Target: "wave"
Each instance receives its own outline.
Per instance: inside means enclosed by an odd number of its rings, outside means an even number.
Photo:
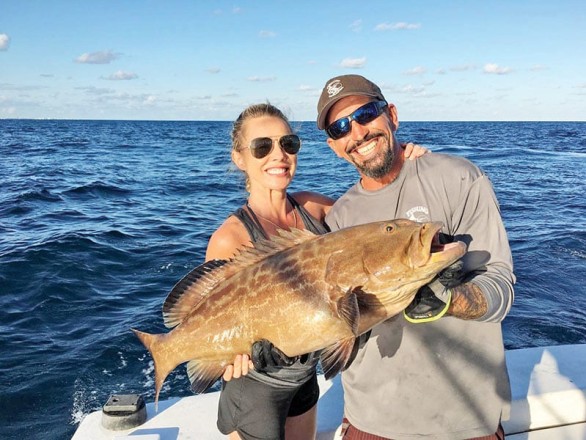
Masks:
[[[100,197],[105,197],[123,195],[131,194],[133,191],[114,184],[110,184],[100,181],[95,181],[62,192],[62,194],[69,196],[90,195]]]

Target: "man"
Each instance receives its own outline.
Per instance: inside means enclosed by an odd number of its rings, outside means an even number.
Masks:
[[[442,275],[421,290],[403,315],[396,316],[373,328],[369,338],[362,337],[356,358],[342,376],[345,395],[345,414],[348,424],[344,439],[436,439],[505,438],[499,420],[508,417],[510,390],[500,323],[507,314],[512,304],[514,279],[510,249],[494,192],[487,176],[466,159],[435,153],[422,156],[416,161],[405,161],[396,134],[399,124],[396,107],[386,101],[379,87],[360,75],[345,75],[328,80],[318,103],[317,126],[328,134],[328,144],[335,153],[355,166],[361,179],[336,202],[325,219],[332,230],[385,219],[406,218],[418,221],[441,221],[444,235],[468,244],[468,251],[461,261],[461,270]]]

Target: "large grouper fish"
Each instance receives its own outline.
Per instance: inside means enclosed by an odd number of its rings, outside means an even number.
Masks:
[[[358,225],[320,236],[304,230],[280,231],[278,236],[255,243],[253,247],[243,249],[232,260],[211,260],[195,268],[173,287],[163,306],[164,323],[172,331],[162,334],[150,334],[133,330],[154,358],[156,402],[165,378],[180,364],[188,361],[187,370],[194,393],[203,392],[222,376],[225,366],[234,362],[235,355],[249,353],[255,340],[267,339],[290,357],[323,349],[320,360],[326,377],[332,377],[345,367],[351,356],[356,337],[366,332],[375,325],[401,312],[411,301],[419,288],[433,279],[437,273],[460,258],[466,251],[466,245],[460,241],[441,246],[438,239],[440,223],[418,223],[402,219]]]

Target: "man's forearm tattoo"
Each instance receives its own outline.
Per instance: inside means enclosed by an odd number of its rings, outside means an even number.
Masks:
[[[465,283],[458,286],[451,288],[452,292],[452,298],[450,306],[447,313],[448,314],[461,319],[468,319],[470,320],[482,317],[488,311],[488,305],[486,300],[479,287],[472,283]]]

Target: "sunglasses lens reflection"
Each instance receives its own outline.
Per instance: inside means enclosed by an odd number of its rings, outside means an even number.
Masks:
[[[262,158],[266,156],[271,152],[273,147],[273,140],[267,137],[263,137],[261,138],[257,138],[253,139],[251,143],[250,148],[252,155],[256,158]]]
[[[301,144],[300,139],[297,135],[286,135],[281,137],[279,141],[282,147],[286,153],[291,154],[296,154],[299,152]]]
[[[251,153],[255,158],[260,159],[265,157],[270,154],[273,148],[273,139],[266,137],[252,139],[250,146]],[[283,136],[277,141],[287,154],[297,154],[300,149],[301,142],[298,136],[292,134]]]
[[[327,134],[334,140],[339,139],[347,135],[351,130],[351,121],[355,121],[361,125],[364,125],[371,122],[379,116],[387,104],[383,101],[376,101],[368,103],[354,111],[351,115],[337,120],[332,123],[326,129]]]

